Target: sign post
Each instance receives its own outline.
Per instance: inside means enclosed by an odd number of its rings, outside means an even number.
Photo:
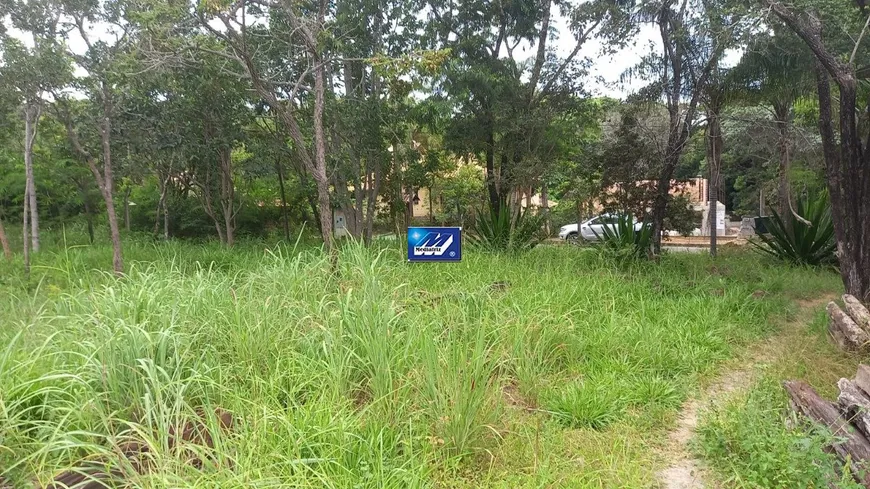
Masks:
[[[408,262],[460,262],[462,257],[461,236],[462,229],[458,227],[408,227]]]

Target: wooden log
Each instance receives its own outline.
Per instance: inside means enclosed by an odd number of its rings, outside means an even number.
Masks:
[[[792,407],[799,413],[813,421],[827,427],[838,440],[830,446],[841,461],[851,460],[850,472],[855,475],[856,479],[866,487],[870,489],[870,476],[865,469],[870,468],[870,442],[842,417],[834,404],[824,399],[810,386],[804,382],[798,381],[785,381],[784,386],[790,398]]]
[[[854,383],[870,398],[870,368],[866,365],[862,364],[858,366],[856,375]]]
[[[858,429],[865,437],[870,436],[870,398],[859,388],[857,384],[844,378],[838,381],[838,386],[840,390],[838,397],[838,404],[842,415]]]
[[[852,318],[842,311],[836,303],[830,302],[826,308],[830,319],[829,326],[829,330],[834,339],[843,350],[852,352],[865,351],[870,347],[870,335],[858,326]]]
[[[844,306],[848,314],[861,329],[870,334],[870,312],[858,299],[853,296],[848,294],[843,295]]]

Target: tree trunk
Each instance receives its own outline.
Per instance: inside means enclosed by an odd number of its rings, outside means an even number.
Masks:
[[[548,187],[546,181],[543,181],[541,188],[541,207],[544,214],[544,226],[546,235],[550,237],[551,231],[551,224],[550,217],[549,202]]]
[[[92,204],[86,188],[80,184],[79,189],[81,194],[86,220],[89,239],[89,243],[93,245],[95,237],[94,234],[93,213]]]
[[[863,243],[870,242],[870,200],[864,197],[870,194],[870,172],[866,170],[867,162],[860,155],[861,142],[856,130],[855,116],[857,95],[855,79],[851,79],[852,83],[843,83],[840,87],[840,150],[838,155],[833,127],[831,96],[827,73],[817,70],[819,75],[820,124],[827,169],[828,185],[832,206],[832,213],[837,240],[840,269],[846,292],[866,303],[870,297],[870,258]]]
[[[721,101],[715,94],[709,105],[708,111],[707,140],[709,172],[708,192],[709,196],[709,207],[708,212],[710,232],[710,253],[713,258],[717,255],[718,196],[722,149],[723,145],[720,116],[721,108]]]
[[[278,177],[281,200],[282,222],[283,226],[284,238],[287,243],[290,239],[290,231],[285,186],[284,182],[283,167],[279,153],[276,157],[275,164]]]
[[[434,216],[434,211],[433,190],[433,186],[431,182],[428,189],[429,218],[429,225],[435,225]]]
[[[784,217],[790,213],[790,174],[791,160],[790,149],[791,145],[790,138],[789,116],[791,111],[790,105],[782,102],[776,102],[774,106],[775,123],[777,128],[778,136],[778,141],[777,146],[780,158],[778,191],[779,209],[779,214]],[[786,218],[786,223],[788,224],[792,221]]]
[[[495,154],[494,129],[490,121],[487,126],[486,157],[486,183],[489,199],[490,206],[493,211],[498,213],[500,209],[499,188],[496,174],[495,173]]]
[[[25,196],[23,208],[22,237],[23,252],[25,275],[29,280],[30,274],[30,248],[29,229],[30,225],[29,220],[29,207],[28,188],[29,186],[26,182]]]
[[[371,244],[373,233],[373,225],[377,210],[377,196],[379,195],[382,178],[382,169],[381,162],[379,161],[374,164],[374,171],[373,182],[369,189],[369,194],[367,204],[365,227],[365,242],[367,245]]]
[[[307,223],[310,219],[314,221],[315,228],[322,234],[320,215],[319,207],[316,192],[306,191],[306,199],[309,205],[309,209],[311,210],[311,216],[307,215],[306,211],[304,216],[303,214],[303,218]],[[307,181],[307,177],[305,180]]]
[[[114,188],[112,155],[111,150],[111,130],[112,96],[108,87],[108,82],[102,81],[103,99],[103,119],[100,131],[103,154],[103,167],[102,178],[98,180],[106,205],[113,251],[113,269],[117,276],[123,274],[124,269],[120,231],[116,214],[113,196]],[[97,177],[101,174],[95,164],[91,159],[91,168]]]
[[[125,230],[129,233],[131,228],[130,219],[130,212],[129,197],[132,189],[128,187],[129,188],[125,189],[123,201],[124,213],[124,220]]]
[[[163,210],[163,232],[164,240],[168,242],[170,238],[169,225],[170,219],[168,207],[165,197],[162,204]]]
[[[156,237],[158,233],[160,223],[161,213],[162,213],[164,228],[163,230],[164,240],[168,240],[168,223],[169,219],[166,201],[170,178],[171,178],[171,165],[165,179],[158,170],[158,178],[160,195],[158,201],[155,221],[153,233]]]
[[[658,255],[661,253],[662,234],[664,230],[664,220],[666,216],[669,197],[671,176],[676,165],[671,166],[669,162],[659,178],[653,203],[651,215],[652,219],[653,254]]]
[[[3,224],[2,218],[0,218],[0,245],[2,248],[6,260],[12,260],[12,254],[9,242]]]
[[[107,213],[110,229],[110,233],[113,249],[113,268],[116,275],[122,275],[124,270],[122,254],[120,230],[115,210],[112,192],[108,188],[104,191],[103,195],[107,208]]]
[[[220,149],[218,155],[219,159],[220,179],[220,201],[225,233],[226,243],[228,247],[234,246],[235,230],[235,217],[238,210],[235,205],[235,192],[231,150],[229,147]]]
[[[201,198],[205,212],[212,219],[221,244],[227,245],[227,240],[222,225],[221,220],[218,218],[213,206],[210,186],[210,182],[207,180],[204,185],[200,185],[200,190]]]
[[[407,200],[406,204],[404,207],[404,227],[406,231],[412,225],[414,204],[413,200],[414,192],[410,191],[404,196]]]
[[[37,130],[40,110],[39,103],[35,101],[27,100],[25,108],[25,129],[24,152],[25,171],[26,181],[26,193],[25,198],[27,198],[30,215],[29,219],[30,225],[30,237],[33,251],[38,253],[40,246],[39,220],[33,161],[33,151]]]
[[[762,4],[768,7],[806,43],[817,60],[816,68],[820,118],[819,125],[826,165],[828,189],[830,194],[832,214],[837,242],[840,271],[846,292],[866,303],[870,297],[870,256],[867,245],[870,241],[870,199],[865,197],[870,194],[870,140],[870,129],[866,128],[868,143],[864,143],[859,132],[859,114],[857,110],[857,81],[855,63],[843,61],[840,53],[832,52],[825,44],[822,34],[822,23],[814,12],[797,12],[777,0],[760,0]],[[839,88],[839,139],[835,135],[830,80],[832,77]]]
[[[233,219],[231,215],[224,213],[224,226],[226,234],[226,243],[229,248],[234,246],[235,233]]]
[[[329,190],[329,185],[326,168],[326,147],[323,118],[325,101],[324,70],[324,64],[318,54],[313,60],[316,64],[315,73],[315,98],[313,119],[315,148],[315,164],[313,174],[316,183],[321,233],[327,251],[334,260],[333,252],[334,242],[332,216],[332,208]]]

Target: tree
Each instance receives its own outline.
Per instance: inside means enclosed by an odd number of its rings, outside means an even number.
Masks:
[[[718,211],[722,154],[724,143],[721,119],[729,88],[723,78],[726,78],[716,66],[711,82],[705,89],[704,103],[706,110],[707,121],[705,133],[707,144],[707,158],[709,175],[708,182],[708,222],[710,233],[710,253],[714,258],[717,254],[717,239]]]
[[[294,151],[316,183],[321,234],[327,250],[331,252],[333,245],[332,220],[332,207],[327,170],[326,138],[323,118],[326,92],[326,64],[322,39],[325,35],[327,2],[321,0],[310,10],[290,3],[265,1],[235,1],[225,8],[209,2],[196,11],[196,15],[202,26],[223,43],[226,49],[203,48],[230,59],[241,72],[236,74],[239,78],[248,80],[252,87],[281,121],[294,144]],[[299,98],[304,84],[313,77],[313,87],[306,86],[308,94],[313,98],[312,120],[313,132],[313,143],[309,144],[303,134],[299,121]],[[294,61],[304,60],[305,66],[289,76],[287,66],[280,66],[260,54],[273,52],[275,47],[258,49],[261,43],[272,44],[279,43],[286,48],[286,54],[299,56]],[[273,26],[285,27],[287,31],[270,36],[260,28],[248,22],[256,22],[257,13],[268,13]],[[221,22],[223,29],[215,29],[210,22],[215,19]]]
[[[801,98],[810,94],[813,89],[812,72],[805,68],[813,62],[810,54],[795,35],[775,24],[771,35],[760,34],[751,41],[739,63],[729,74],[729,79],[736,89],[735,98],[753,104],[763,103],[771,108],[775,126],[778,134],[777,147],[779,161],[777,194],[780,215],[794,213],[790,188],[790,175],[794,151],[793,131],[794,105]]]
[[[0,32],[0,41],[3,45],[4,70],[0,79],[17,89],[17,95],[23,106],[24,129],[23,142],[25,177],[25,187],[23,203],[23,221],[22,236],[25,271],[29,276],[30,264],[30,251],[38,252],[40,247],[39,214],[33,156],[38,124],[42,106],[42,94],[67,73],[67,62],[60,53],[55,39],[59,18],[59,10],[54,2],[33,1],[29,2],[17,1],[9,3],[7,10],[13,26],[30,35],[33,46],[29,49],[16,39],[11,38],[4,32]]]
[[[555,161],[547,133],[562,111],[561,104],[574,102],[572,98],[580,95],[584,68],[576,56],[589,39],[597,35],[608,48],[626,38],[633,27],[619,1],[600,0],[574,5],[565,3],[559,4],[570,21],[569,27],[576,46],[570,54],[561,59],[552,51],[549,41],[552,35],[550,24],[553,10],[551,1],[522,0],[508,3],[477,1],[455,3],[428,1],[430,18],[428,36],[433,47],[451,49],[451,58],[439,83],[439,89],[455,107],[452,123],[446,132],[447,147],[458,154],[482,155],[486,174],[486,185],[490,206],[496,211],[517,187],[540,178],[525,171],[535,166],[535,162],[546,161],[546,165],[536,165],[539,170]],[[526,62],[518,59],[517,47],[526,41],[535,47],[535,56]]]
[[[12,254],[8,239],[5,230],[3,226],[2,218],[0,218],[0,244],[3,250],[5,258],[8,260],[12,260]]]
[[[179,130],[182,146],[180,150],[186,157],[188,171],[191,175],[204,211],[213,222],[220,241],[230,247],[235,243],[236,219],[242,203],[236,194],[236,173],[239,153],[235,151],[244,139],[243,128],[250,122],[247,118],[252,113],[244,108],[245,101],[241,84],[219,71],[219,59],[211,54],[206,54],[192,66],[176,70],[170,75],[175,77],[175,91],[171,100],[171,108],[173,115],[187,121]]]
[[[825,2],[801,2],[795,6],[789,6],[777,0],[760,0],[761,4],[769,9],[805,42],[816,59],[816,73],[820,115],[819,124],[827,169],[827,179],[838,246],[840,269],[846,292],[866,302],[870,299],[870,252],[867,245],[870,241],[870,169],[870,126],[865,118],[870,111],[870,102],[859,112],[859,79],[864,71],[861,64],[867,62],[867,54],[859,48],[870,26],[870,16],[862,10],[860,18],[854,13],[843,15],[842,5],[833,6]],[[854,26],[859,33],[853,42],[844,42],[843,37],[831,36],[825,29],[825,20],[831,22],[837,18],[838,24]],[[831,79],[838,87],[839,111],[839,126],[835,125]]]
[[[59,16],[56,6],[51,2],[34,1],[32,2],[13,2],[9,7],[10,18],[13,26],[30,35],[32,47],[28,48],[17,39],[4,35],[0,35],[3,46],[2,50],[4,66],[0,78],[9,85],[15,87],[18,99],[21,103],[24,122],[24,132],[23,141],[25,172],[24,224],[25,234],[29,234],[32,250],[38,253],[40,246],[39,217],[33,159],[33,151],[42,105],[42,93],[51,89],[52,82],[66,70],[62,56],[58,51],[55,38]]]
[[[743,17],[732,12],[727,12],[725,2],[706,0],[691,3],[687,0],[678,3],[673,0],[649,0],[640,5],[640,18],[657,25],[662,43],[662,52],[649,54],[632,73],[648,77],[654,80],[640,95],[654,101],[664,97],[669,119],[666,144],[660,171],[657,177],[655,196],[651,213],[653,229],[653,252],[657,254],[661,252],[661,239],[668,208],[669,196],[673,178],[696,119],[700,102],[705,89],[723,53],[737,36]]]
[[[130,26],[124,19],[119,5],[107,4],[103,6],[88,4],[68,4],[64,15],[70,19],[66,24],[70,31],[76,31],[86,46],[85,54],[67,53],[88,76],[77,80],[76,86],[88,94],[90,104],[75,104],[68,95],[60,91],[54,92],[56,114],[65,126],[70,145],[75,153],[85,161],[95,180],[105,203],[113,251],[113,269],[119,276],[124,270],[120,230],[114,202],[115,180],[114,176],[112,144],[114,127],[113,123],[117,115],[118,87],[123,78],[117,64],[121,62],[122,53],[130,39]],[[94,41],[88,27],[93,21],[100,21],[112,27],[113,43],[105,40]],[[88,127],[96,126],[100,152],[94,153],[82,136],[82,116],[89,116]]]

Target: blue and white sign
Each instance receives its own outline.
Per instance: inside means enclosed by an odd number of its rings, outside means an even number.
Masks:
[[[413,262],[440,261],[438,262],[461,262],[461,228],[457,227],[408,227],[408,261]]]

